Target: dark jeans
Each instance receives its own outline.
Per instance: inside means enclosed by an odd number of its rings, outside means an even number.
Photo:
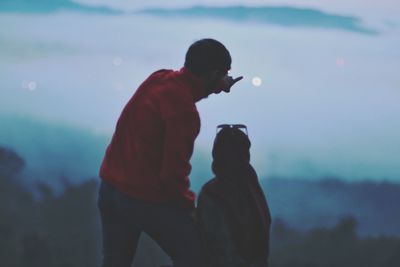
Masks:
[[[100,187],[98,203],[101,216],[103,240],[103,262],[102,267],[130,267],[134,257],[141,232],[144,232],[157,242],[160,246],[171,258],[175,267],[206,267],[204,253],[205,249],[200,234],[194,221],[188,212],[167,203],[159,204],[154,204],[141,201],[130,197],[117,191],[114,187],[102,181]]]

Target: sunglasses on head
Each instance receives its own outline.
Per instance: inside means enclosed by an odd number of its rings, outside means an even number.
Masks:
[[[221,130],[225,128],[229,128],[238,129],[245,133],[247,136],[248,134],[247,126],[243,124],[221,124],[217,126],[216,131],[217,133]]]

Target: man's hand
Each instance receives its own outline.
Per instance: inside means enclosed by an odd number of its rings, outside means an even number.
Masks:
[[[228,93],[233,85],[239,81],[243,79],[243,76],[240,76],[236,78],[231,77],[233,76],[225,75],[222,80],[221,83],[221,88],[219,88],[220,91],[218,93],[222,91],[226,92]]]
[[[243,79],[243,76],[240,76],[236,78],[231,77],[233,76],[225,75],[220,81],[216,87],[216,88],[213,93],[218,94],[223,91],[228,93],[233,85],[237,82]]]

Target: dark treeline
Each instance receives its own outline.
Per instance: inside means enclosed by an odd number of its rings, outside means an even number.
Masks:
[[[55,194],[47,185],[37,183],[35,196],[32,195],[32,188],[27,188],[20,183],[18,175],[25,164],[24,160],[11,150],[0,147],[0,266],[15,267],[34,267],[39,266],[54,267],[92,267],[99,266],[101,243],[100,228],[96,203],[98,184],[98,180],[94,179],[78,185],[73,185],[65,182],[65,191],[61,194]],[[357,220],[352,217],[344,217],[335,226],[328,228],[316,228],[306,231],[296,230],[287,226],[283,220],[274,218],[272,230],[270,266],[275,267],[374,267],[394,267],[400,266],[400,238],[387,236],[360,238],[357,234]],[[141,241],[134,267],[153,267],[168,263],[168,258],[150,239],[144,236]]]
[[[49,187],[43,184],[37,184],[37,190],[41,197],[33,197],[30,190],[22,186],[18,181],[18,172],[25,164],[24,160],[11,151],[0,147],[0,266],[16,267],[23,266],[96,266],[98,258],[99,242],[99,228],[95,206],[96,192],[97,185],[95,181],[85,183],[79,186],[66,185],[66,190],[62,195],[56,196]]]
[[[271,267],[377,267],[391,267],[400,266],[400,238],[383,236],[379,237],[369,237],[359,238],[356,233],[357,221],[352,217],[343,217],[335,227],[331,228],[316,228],[306,232],[301,232],[286,227],[283,221],[275,220],[272,231],[272,238],[271,243],[272,247],[270,261]]]
[[[273,178],[266,179],[261,181],[262,186],[267,195],[272,213],[276,217],[282,218],[287,224],[293,228],[306,231],[319,227],[333,228],[338,222],[338,218],[349,215],[357,219],[357,232],[361,237],[382,235],[393,236],[400,236],[400,214],[397,202],[400,203],[400,185],[383,181],[375,182],[369,181],[347,182],[342,179],[325,177],[327,178],[316,180]]]

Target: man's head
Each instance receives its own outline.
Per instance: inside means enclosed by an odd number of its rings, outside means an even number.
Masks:
[[[188,69],[193,73],[197,75],[202,76],[214,71],[220,71],[226,73],[231,67],[231,57],[229,52],[223,44],[213,39],[202,39],[193,43],[189,48],[186,54],[185,62],[184,66]]]
[[[229,52],[223,44],[213,39],[201,39],[192,44],[189,48],[186,54],[184,66],[192,73],[202,78],[205,84],[205,97],[212,93],[214,93],[218,86],[231,68],[231,57]]]

